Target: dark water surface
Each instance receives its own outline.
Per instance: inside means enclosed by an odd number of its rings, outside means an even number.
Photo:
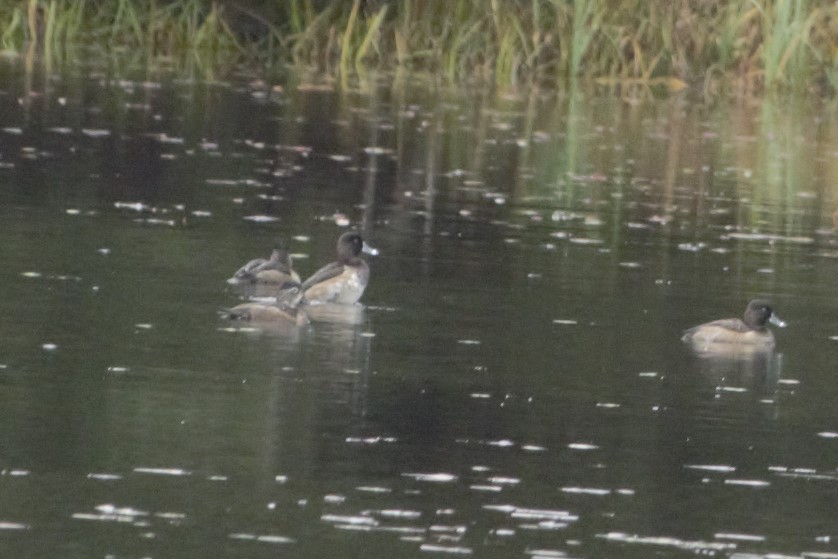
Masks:
[[[291,77],[278,88],[249,78],[214,84],[155,78],[120,79],[95,66],[45,78],[9,59],[0,63],[0,431],[0,557],[590,557],[838,557],[838,323],[838,240],[831,215],[838,209],[838,115],[833,104],[810,100],[691,102],[685,97],[630,99],[589,92],[509,95],[444,91],[410,81],[346,93]],[[359,309],[302,327],[256,328],[222,322],[215,311],[242,298],[224,280],[246,260],[267,254],[278,239],[286,240],[303,277],[333,258],[335,238],[350,225],[361,229],[382,255],[369,259],[373,277]],[[749,299],[767,297],[790,326],[777,332],[777,352],[748,358],[698,358],[681,345],[680,332],[696,323],[741,314]]]

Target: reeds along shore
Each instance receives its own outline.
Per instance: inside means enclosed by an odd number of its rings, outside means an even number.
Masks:
[[[838,91],[838,4],[831,0],[451,0],[304,0],[268,1],[153,0],[148,2],[89,0],[66,2],[55,0],[0,0],[0,45],[6,53],[38,48],[49,61],[69,62],[86,46],[95,45],[113,53],[128,52],[154,60],[191,60],[209,71],[241,63],[265,67],[294,63],[344,78],[375,68],[433,72],[455,82],[476,79],[504,84],[535,83],[561,84],[573,78],[617,85],[632,84],[661,85],[675,90],[688,85],[711,89],[731,87],[752,92],[790,88],[816,89],[830,94]]]

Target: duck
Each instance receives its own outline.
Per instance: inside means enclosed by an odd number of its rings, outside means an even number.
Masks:
[[[351,231],[341,235],[337,242],[337,260],[322,267],[302,283],[303,301],[307,303],[331,303],[351,305],[357,303],[369,282],[370,270],[366,261],[360,257],[362,252],[377,256],[378,251],[365,243],[360,233]]]
[[[308,325],[310,320],[307,314],[300,306],[302,298],[302,291],[299,283],[289,282],[282,285],[274,303],[254,302],[243,303],[228,309],[221,309],[220,312],[223,318],[231,320],[238,320],[263,323],[288,324],[300,326]]]
[[[280,285],[290,281],[299,284],[301,277],[293,270],[291,256],[283,246],[276,246],[268,259],[260,258],[251,260],[238,269],[227,282],[234,284],[261,284]]]
[[[701,353],[710,353],[769,350],[773,349],[775,345],[774,335],[768,327],[769,323],[779,327],[785,327],[786,323],[775,314],[769,302],[761,299],[756,299],[749,302],[742,319],[736,318],[721,319],[699,325],[685,331],[682,341],[691,345],[694,350]]]

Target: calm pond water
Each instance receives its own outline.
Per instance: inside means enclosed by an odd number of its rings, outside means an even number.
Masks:
[[[247,75],[210,84],[158,77],[120,78],[95,65],[48,77],[13,60],[0,61],[0,430],[0,555],[7,557],[530,557],[838,557],[838,387],[834,366],[838,352],[838,240],[831,217],[838,207],[838,115],[834,103],[800,100],[694,102],[687,97],[626,98],[595,91],[506,94],[448,91],[407,80],[349,92],[293,77],[268,84]],[[382,253],[369,259],[373,277],[359,308],[298,328],[261,328],[222,321],[216,311],[243,298],[224,281],[240,265],[285,239],[303,277],[333,258],[335,239],[351,225]],[[699,358],[680,343],[681,331],[698,323],[740,314],[752,297],[767,297],[790,326],[777,332],[776,352],[750,358]]]

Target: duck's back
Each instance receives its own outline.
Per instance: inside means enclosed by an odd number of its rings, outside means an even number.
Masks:
[[[697,326],[686,331],[681,340],[692,343],[696,347],[715,345],[741,345],[767,347],[774,347],[774,337],[771,331],[767,329],[757,330],[749,327],[743,320],[736,318],[718,320]]]
[[[352,304],[357,302],[361,297],[369,280],[369,267],[362,259],[356,264],[351,265],[334,262],[321,268],[303,283],[302,287],[305,297],[308,301],[329,303]]]

